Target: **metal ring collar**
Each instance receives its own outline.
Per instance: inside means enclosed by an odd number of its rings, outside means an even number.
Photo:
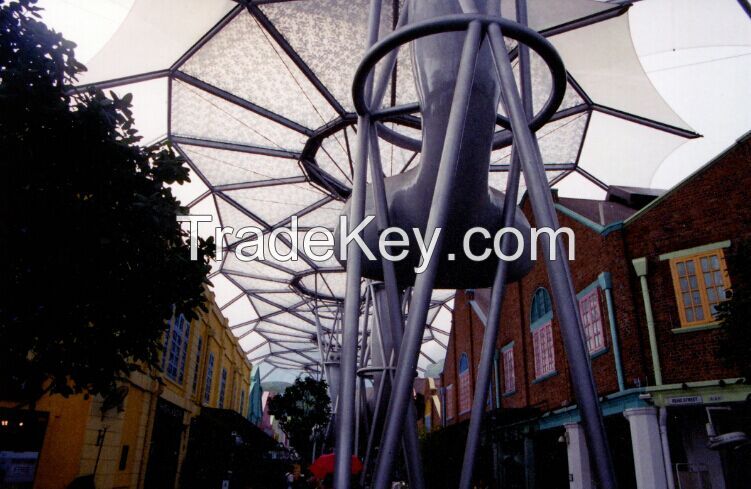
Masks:
[[[552,44],[540,34],[533,30],[520,24],[501,17],[479,14],[455,14],[434,18],[408,25],[391,33],[368,50],[355,73],[352,92],[355,109],[358,115],[369,115],[377,117],[378,113],[374,114],[365,98],[364,88],[365,83],[376,64],[391,51],[399,46],[428,35],[466,30],[471,22],[481,22],[485,31],[490,24],[497,24],[504,35],[528,46],[540,56],[549,68],[552,79],[552,90],[544,106],[530,121],[529,126],[532,131],[538,130],[552,117],[562,102],[566,86],[566,72],[563,62]],[[498,115],[498,124],[509,129],[510,123],[507,117]]]

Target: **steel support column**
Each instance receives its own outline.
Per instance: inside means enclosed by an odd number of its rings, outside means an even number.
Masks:
[[[565,348],[572,374],[573,386],[600,484],[605,489],[613,489],[617,487],[609,448],[594,381],[589,364],[589,356],[583,336],[575,293],[571,279],[565,243],[556,237],[555,244],[556,259],[551,258],[550,236],[543,233],[541,237],[549,278],[558,315]],[[502,31],[499,25],[493,23],[488,28],[505,103],[526,181],[532,207],[538,227],[557,230],[559,225],[552,197],[549,189],[539,148],[528,126],[529,121],[519,94],[510,60],[504,44]],[[519,4],[525,5],[523,0]]]
[[[364,396],[365,386],[361,378],[356,384],[355,419],[354,452],[356,455],[359,451],[360,443],[360,428],[363,408],[365,407],[362,402],[362,397]],[[364,314],[362,320],[362,330],[360,340],[361,344],[360,357],[360,366],[364,367],[365,352],[370,315],[371,298],[370,294],[366,294],[364,310]]]
[[[470,489],[473,476],[474,464],[480,440],[480,434],[495,352],[495,346],[500,326],[500,318],[510,262],[500,259],[491,291],[491,299],[485,327],[471,413],[459,486],[460,489]],[[503,227],[513,227],[516,209],[518,189],[520,177],[520,166],[516,149],[512,148],[511,164],[508,176],[503,211]],[[527,47],[520,43],[519,68],[522,73],[529,68],[529,55]],[[501,249],[506,256],[511,255],[511,236],[507,233],[501,239]],[[461,1],[465,12],[478,12],[473,0]],[[531,101],[531,92],[523,85],[523,95]],[[532,117],[531,110],[527,117]]]
[[[357,367],[357,347],[360,306],[360,291],[362,272],[362,252],[354,240],[347,245],[346,286],[342,340],[340,390],[337,416],[336,457],[335,462],[334,487],[338,489],[348,489],[350,484],[351,470],[351,458],[353,451],[356,371]],[[358,116],[358,151],[356,164],[354,169],[350,219],[348,225],[350,233],[364,218],[367,166],[369,146],[369,128],[371,123],[369,115]],[[380,22],[381,0],[371,0],[366,50],[377,42]],[[365,95],[368,101],[372,95],[373,78],[371,74],[366,82]]]
[[[390,413],[385,429],[373,485],[374,489],[387,489],[391,479],[392,468],[411,398],[414,376],[434,283],[439,263],[437,259],[429,260],[425,271],[417,276],[403,340],[398,359],[396,374],[391,396]],[[435,190],[427,225],[426,235],[432,238],[438,228],[443,228],[448,219],[452,189],[471,91],[476,60],[482,36],[482,25],[478,22],[472,22],[469,26],[463,48],[448,124]],[[436,250],[441,252],[443,239],[440,232],[436,237]]]
[[[385,327],[389,329],[392,342],[390,349],[386,351],[386,357],[392,359],[398,358],[404,330],[398,286],[393,262],[383,256],[382,261],[384,272],[384,289],[388,315],[385,322]],[[414,489],[424,489],[425,485],[419,448],[419,443],[417,431],[417,417],[414,404],[409,402],[403,434],[402,444],[409,477],[410,487]],[[376,211],[376,222],[379,233],[389,228],[389,220],[388,207],[383,177],[376,126],[372,124],[370,137],[371,155],[372,185]],[[388,373],[393,387],[393,373],[390,369]],[[393,366],[391,360],[387,366]]]
[[[362,257],[361,251],[353,240],[347,248],[346,286],[342,338],[339,407],[337,414],[335,488],[340,489],[348,489],[351,469],[351,457],[353,450],[354,407],[357,360],[357,346],[360,306],[361,263]],[[364,128],[358,132],[358,159],[355,168],[350,227],[350,233],[364,217],[365,191],[365,174],[367,161],[368,131],[364,129],[370,124],[369,116],[360,116],[359,127]]]
[[[374,410],[369,431],[365,455],[363,463],[364,468],[360,478],[361,485],[363,486],[372,460],[376,436],[377,429],[383,408],[383,399],[386,382],[385,377],[382,373],[379,380],[374,374],[374,385],[376,393],[374,401]],[[382,324],[377,314],[377,306],[374,304],[374,309],[375,319],[374,326],[377,336],[372,336],[374,340],[378,339],[378,347],[372,356],[374,363],[379,358],[382,367],[388,366],[383,350],[383,337],[381,333],[381,328]],[[371,349],[373,349],[373,343],[371,343]]]
[[[494,360],[496,342],[500,326],[500,320],[509,266],[509,262],[500,259],[491,291],[491,299],[483,337],[483,341],[474,392],[470,421],[466,443],[459,488],[464,489],[470,489],[472,480],[474,463],[480,439],[480,434],[490,382]],[[508,177],[503,213],[503,227],[512,227],[514,223],[520,175],[520,167],[517,154],[515,149],[512,153],[512,162]],[[507,233],[501,238],[501,248],[504,254],[509,256],[513,253],[511,236]]]
[[[459,487],[461,489],[469,489],[472,481],[474,463],[479,445],[481,426],[491,379],[495,353],[495,346],[500,326],[500,318],[501,314],[509,263],[500,259],[491,292],[491,299],[483,337],[483,341],[475,386],[472,406]],[[512,154],[512,164],[509,174],[504,202],[504,228],[513,226],[520,172],[517,154]],[[507,256],[512,254],[511,240],[507,233],[502,237],[501,249]]]

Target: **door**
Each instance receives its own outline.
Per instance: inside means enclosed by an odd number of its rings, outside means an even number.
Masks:
[[[184,411],[175,405],[160,398],[157,404],[152,434],[145,480],[145,489],[170,489],[175,486],[182,435],[184,428],[183,421]]]

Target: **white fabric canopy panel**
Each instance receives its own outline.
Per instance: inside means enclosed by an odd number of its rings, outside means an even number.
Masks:
[[[550,39],[564,60],[567,69],[591,99],[596,103],[621,111],[656,121],[686,130],[691,130],[659,95],[652,85],[644,71],[631,41],[628,16],[624,15],[593,25],[554,36]]]
[[[227,25],[181,67],[182,71],[241,98],[308,127],[317,127],[334,118],[337,114],[321,94],[295,65],[252,15],[240,15]],[[247,65],[257,69],[246,70]]]
[[[751,23],[748,16],[743,10],[738,0],[715,0],[709,3],[705,0],[670,0],[672,1],[651,2],[651,15],[647,18],[641,18],[642,22],[638,25],[639,32],[632,31],[635,37],[649,31],[666,31],[668,35],[657,38],[651,37],[648,45],[641,46],[643,55],[649,56],[663,54],[667,52],[684,51],[707,48],[726,47],[740,47],[751,48]],[[663,19],[671,19],[667,24]]]
[[[112,37],[105,45],[88,63],[88,72],[79,80],[84,84],[99,82],[167,69],[183,55],[224,17],[232,11],[236,13],[242,11],[236,2],[229,0],[136,0],[126,18]]]
[[[648,127],[633,123],[595,111],[589,127],[587,139],[584,143],[578,166],[607,184],[635,187],[649,187],[654,173],[662,160],[679,146],[686,142],[685,138],[656,131]],[[589,142],[599,140],[611,141],[609,145],[596,145]]]
[[[367,0],[247,1],[242,5],[226,0],[137,0],[119,30],[91,62],[82,84],[98,82],[105,87],[129,83],[153,84],[161,76],[160,93],[167,92],[166,121],[168,137],[188,161],[193,173],[192,190],[174,189],[193,214],[212,214],[215,222],[198,227],[206,237],[218,226],[261,228],[265,237],[297,216],[300,229],[322,226],[333,230],[351,189],[356,136],[351,95],[352,78],[363,54],[368,7]],[[629,31],[627,2],[598,2],[587,0],[528,0],[530,25],[551,37],[570,73],[561,112],[537,133],[550,184],[579,192],[588,185],[600,193],[608,184],[637,185],[647,182],[665,155],[693,133],[654,91],[634,51]],[[212,278],[217,300],[250,360],[278,370],[320,372],[319,341],[334,345],[341,326],[340,308],[344,298],[345,272],[334,258],[318,263],[299,250],[300,261],[280,261],[266,253],[264,261],[248,259],[257,249],[247,239],[225,234],[222,245],[243,253],[227,252],[214,264]],[[436,291],[418,365],[421,372],[444,357],[450,333],[454,291]],[[388,106],[417,102],[408,45],[400,50],[397,67],[383,104]],[[384,173],[389,177],[419,167],[420,151],[383,141],[379,141]],[[538,110],[547,98],[551,84],[548,70],[536,55],[532,56],[533,103]],[[503,192],[512,149],[506,146],[493,152],[489,184]],[[396,118],[385,125],[417,141],[421,137],[419,116]],[[396,23],[393,2],[384,2],[380,35],[388,34]],[[504,15],[514,18],[514,1],[504,0],[500,6]],[[277,240],[280,251],[289,251],[292,243],[288,235]],[[658,150],[646,152],[638,143],[648,138]],[[605,149],[588,141],[612,138]],[[526,188],[522,176],[520,198]]]

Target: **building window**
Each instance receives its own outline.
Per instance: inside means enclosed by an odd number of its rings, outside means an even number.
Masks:
[[[538,379],[546,376],[555,373],[555,360],[552,329],[552,303],[549,294],[545,288],[540,287],[534,293],[531,310],[531,326],[534,351],[535,373],[535,378]]]
[[[225,391],[227,380],[227,371],[224,367],[221,372],[219,389],[219,393],[218,408],[224,408]]]
[[[515,376],[514,367],[513,342],[502,349],[503,373],[503,394],[509,394],[515,391]]]
[[[182,314],[173,320],[173,324],[169,333],[168,349],[163,353],[166,357],[166,373],[168,378],[182,384],[184,376],[185,364],[188,346],[188,342],[190,331],[190,324]]]
[[[446,399],[446,415],[448,420],[455,418],[456,414],[456,405],[454,393],[454,386],[455,385],[451,384],[446,387],[445,393]]]
[[[670,263],[680,319],[682,326],[697,326],[715,321],[716,306],[726,299],[726,291],[730,286],[729,279],[722,249],[690,256],[671,259]]]
[[[232,381],[232,403],[236,405],[237,405],[239,397],[238,396],[239,382],[237,382],[237,375],[234,375]],[[235,409],[239,411],[239,409],[235,405]]]
[[[187,356],[190,334],[190,324],[181,314],[181,318],[184,325],[181,327],[182,333],[182,337],[180,355],[179,366],[178,370],[177,379],[178,383],[182,384],[184,379]]]
[[[587,347],[590,354],[599,352],[606,348],[605,339],[603,332],[603,326],[598,287],[594,287],[591,291],[586,293],[579,298],[579,307],[583,330],[584,330]]]
[[[459,414],[463,414],[470,411],[471,405],[471,395],[470,382],[469,361],[466,353],[462,353],[459,363]]]
[[[535,377],[540,378],[544,376],[555,372],[555,363],[553,342],[552,333],[552,323],[548,322],[540,327],[533,331],[533,339],[535,366]]]
[[[548,316],[552,317],[552,303],[549,294],[545,288],[539,287],[535,292],[533,296],[531,315],[531,321],[533,324],[548,319]]]
[[[214,354],[210,352],[208,359],[204,390],[204,403],[207,404],[210,402],[212,382],[213,380],[213,372],[215,359]]]
[[[196,395],[198,383],[200,367],[200,363],[203,344],[203,340],[200,335],[197,340],[197,344],[196,351],[194,359],[194,373],[192,381],[192,393]]]
[[[162,353],[161,363],[160,368],[161,372],[165,370],[166,362],[169,354],[168,350],[172,326],[172,322],[168,323],[168,327],[163,336]]]

